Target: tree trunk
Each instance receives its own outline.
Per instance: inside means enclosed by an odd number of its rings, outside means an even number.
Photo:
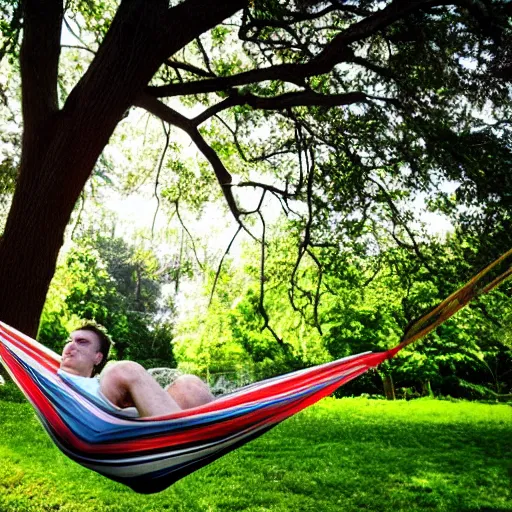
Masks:
[[[422,382],[422,395],[425,396],[434,397],[434,394],[432,390],[430,381],[428,380],[429,381]]]
[[[55,269],[58,252],[62,244],[64,231],[73,205],[71,196],[63,200],[59,206],[51,199],[46,205],[43,198],[28,187],[21,180],[19,184],[4,233],[0,242],[0,287],[3,291],[0,301],[0,318],[7,323],[14,326],[32,336],[36,334],[39,317],[43,306],[47,290]]]
[[[57,109],[55,85],[46,74],[40,84],[38,72],[39,59],[58,60],[58,40],[47,56],[40,53],[38,44],[48,36],[39,33],[42,28],[55,27],[59,14],[45,11],[39,0],[28,0],[25,7],[25,17],[28,24],[24,31],[21,59],[22,73],[22,99],[24,123],[21,162],[16,190],[0,245],[0,319],[32,336],[36,334],[40,315],[49,285],[55,270],[58,253],[63,242],[64,232],[76,201],[114,129],[141,89],[147,83],[158,67],[152,46],[152,34],[143,34],[151,23],[142,24],[139,16],[121,7],[102,48],[82,79],[70,95],[61,111]],[[38,90],[43,97],[37,98]],[[140,43],[145,39],[146,45]]]
[[[395,400],[395,390],[393,380],[391,376],[392,375],[383,375],[382,378],[384,388],[384,392],[387,399],[390,400]]]

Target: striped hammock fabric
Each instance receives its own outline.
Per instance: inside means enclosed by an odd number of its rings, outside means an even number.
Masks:
[[[0,359],[27,398],[31,402],[45,429],[62,452],[80,464],[113,480],[123,483],[139,493],[152,493],[161,491],[183,477],[241,445],[259,436],[279,423],[331,393],[341,386],[392,357],[403,347],[429,332],[459,309],[477,294],[487,292],[511,273],[510,268],[489,283],[489,272],[512,255],[509,251],[427,315],[411,325],[399,346],[386,352],[360,354],[249,385],[203,406],[160,417],[129,419],[105,409],[102,403],[73,386],[72,382],[63,379],[57,373],[61,357],[42,345],[5,324],[0,322]]]
[[[13,378],[33,405],[43,425],[57,446],[67,455],[80,464],[112,479],[125,484],[141,494],[161,491],[179,479],[237,447],[259,436],[285,419],[330,394],[340,386],[392,356],[393,352],[362,354],[250,385],[203,406],[162,417],[129,419],[106,410],[101,403],[77,389],[57,375],[60,357],[41,345],[0,322],[0,355]]]

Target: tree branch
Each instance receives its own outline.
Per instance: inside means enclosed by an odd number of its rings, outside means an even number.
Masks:
[[[163,30],[162,31],[161,47],[168,56],[174,55],[178,48],[182,48],[202,34],[206,32],[248,5],[248,0],[225,0],[221,2],[211,2],[206,9],[204,0],[186,0],[175,6],[169,8],[166,15],[162,21]],[[186,21],[186,29],[181,25]]]
[[[323,275],[323,271],[322,266],[320,261],[314,253],[313,253],[309,247],[306,251],[317,267],[318,271],[318,275],[315,292],[314,298],[313,309],[313,314],[314,324],[320,335],[323,335],[322,327],[321,326],[319,320],[318,310],[320,302],[320,290],[322,285]]]
[[[85,204],[85,193],[83,189],[80,195],[81,204],[71,233],[70,237],[72,241],[75,241],[75,234],[78,227],[80,223],[82,215],[84,210]]]
[[[249,22],[243,23],[239,33],[239,37],[244,40],[253,41],[256,36],[248,36],[251,31],[258,33],[263,29],[268,28],[280,28],[285,29],[294,24],[306,21],[313,21],[321,18],[335,11],[343,10],[345,12],[349,12],[353,14],[361,14],[361,11],[352,6],[331,3],[331,5],[312,13],[296,11],[288,11],[282,14],[280,19],[259,19],[252,16]]]
[[[233,243],[238,235],[242,229],[242,225],[239,225],[234,235],[228,245],[219,263],[212,288],[210,295],[209,302],[209,306],[211,305],[218,280],[222,267],[225,258],[229,252]]]
[[[202,271],[204,271],[204,267],[202,263],[200,262],[195,245],[194,239],[183,221],[180,214],[179,209],[179,205],[178,200],[177,198],[174,202],[176,214],[179,221],[183,229],[186,233],[192,245],[192,250],[194,254],[197,263]]]
[[[380,31],[400,19],[412,13],[425,7],[429,7],[437,3],[444,3],[430,0],[394,0],[383,9],[374,13],[363,20],[352,25],[335,37],[314,60],[321,66],[327,66],[331,67],[336,61],[340,52],[345,52],[348,45],[366,38]]]
[[[216,76],[212,69],[210,59],[199,36],[196,40],[196,43],[203,58],[204,63],[208,70],[211,78]]]
[[[198,94],[229,90],[234,87],[270,80],[279,80],[291,83],[301,87],[305,86],[305,78],[330,72],[337,63],[352,61],[354,54],[349,45],[353,43],[364,39],[387,27],[397,20],[406,16],[417,10],[437,4],[443,4],[442,0],[436,3],[431,0],[395,0],[383,9],[374,13],[363,20],[352,25],[332,39],[318,55],[308,62],[303,64],[282,64],[260,69],[256,69],[225,77],[220,77],[181,84],[172,84],[156,87],[148,87],[146,92],[156,97]]]
[[[341,94],[323,95],[310,90],[305,91],[287,93],[271,98],[260,97],[250,94],[240,94],[236,93],[219,103],[208,108],[192,120],[192,123],[198,126],[206,121],[206,120],[224,110],[235,106],[246,105],[255,109],[268,110],[278,110],[301,106],[316,106],[329,108],[331,107],[349,105],[356,103],[368,103],[372,100],[383,101],[395,105],[399,104],[397,99],[368,95],[362,92],[352,92]]]
[[[215,151],[208,145],[191,120],[180,114],[155,98],[145,95],[141,95],[134,104],[144,109],[168,123],[175,125],[184,131],[192,140],[210,163],[220,185],[229,208],[238,224],[248,233],[251,238],[256,239],[243,223],[239,217],[247,213],[239,209],[232,193],[231,184],[232,179],[230,174],[227,170]]]
[[[74,49],[83,50],[94,55],[97,53],[94,51],[84,46],[76,45],[68,45],[64,44],[60,46],[62,47],[60,48]]]
[[[265,277],[265,250],[266,244],[265,240],[266,234],[266,225],[263,216],[259,210],[265,195],[265,192],[263,192],[257,211],[262,224],[262,234],[260,268],[260,293],[258,309],[264,320],[264,324],[261,329],[261,331],[267,329],[273,336],[280,345],[284,346],[283,340],[279,337],[270,324],[269,317],[264,305]]]
[[[304,290],[298,285],[296,277],[299,268],[305,253],[307,252],[311,239],[311,228],[313,220],[312,201],[312,196],[314,176],[314,160],[313,153],[311,153],[313,160],[309,170],[309,174],[307,178],[307,199],[308,215],[304,231],[304,237],[298,248],[298,255],[292,272],[290,276],[290,287],[288,293],[292,308],[297,312],[306,320],[306,315],[302,309],[298,307],[295,301],[295,288],[299,289],[303,294],[307,296],[308,292]],[[306,154],[306,160],[307,158],[307,151]]]
[[[294,196],[283,190],[278,188],[272,185],[270,185],[253,181],[248,181],[246,182],[242,182],[235,184],[230,185],[233,187],[249,187],[260,188],[266,191],[279,195],[279,196],[288,198]]]
[[[264,161],[276,156],[292,153],[290,149],[278,149],[270,153],[257,156],[247,156],[238,139],[237,129],[232,129],[226,121],[219,115],[213,116],[222,124],[223,124],[233,137],[233,141],[238,152],[243,161],[250,163],[255,163]],[[237,123],[236,116],[235,112],[235,124]],[[286,145],[284,144],[280,147],[282,148]]]
[[[206,78],[211,78],[215,76],[210,72],[197,67],[188,63],[179,62],[172,59],[168,59],[164,64],[174,69],[178,69]]]
[[[230,96],[224,100],[206,109],[200,114],[195,117],[192,121],[195,126],[199,126],[211,117],[216,116],[220,112],[227,109],[240,104],[238,97],[236,93],[235,93]]]
[[[241,86],[263,81],[272,80],[283,80],[300,86],[304,86],[303,65],[291,64],[284,64],[261,69],[251,70],[234,75],[225,77],[219,77],[206,80],[197,81],[180,84],[170,84],[162,86],[151,86],[147,88],[148,94],[157,97],[168,97],[206,93],[221,91],[225,91],[237,86]]]
[[[366,59],[362,58],[363,57],[354,56],[351,62],[359,65],[377,74],[382,77],[389,79],[396,79],[396,76],[387,68],[378,65],[371,62]]]
[[[91,53],[96,54],[96,52],[89,48],[88,47],[81,36],[74,31],[66,17],[63,17],[63,22],[67,29],[72,35],[76,40],[80,42],[82,46],[76,48],[82,48],[86,50]],[[81,32],[79,25],[78,28],[79,32]],[[61,45],[64,47],[67,45]],[[67,6],[66,9],[64,10],[67,10]]]
[[[170,126],[166,126],[162,121],[162,126],[165,136],[165,144],[161,154],[157,168],[157,171],[155,179],[154,191],[154,195],[157,200],[157,207],[154,214],[153,219],[151,230],[152,237],[154,235],[154,231],[156,220],[160,205],[160,198],[158,194],[158,190],[159,180],[161,172],[165,158],[166,153],[168,149],[170,141]],[[178,214],[178,208],[176,204],[176,210]]]
[[[368,176],[367,179],[376,185],[381,191],[384,196],[387,203],[390,208],[393,221],[393,231],[391,235],[395,241],[400,246],[404,246],[410,249],[412,248],[417,256],[426,268],[432,275],[436,274],[422,253],[414,236],[406,221],[403,220],[399,211],[385,186],[378,181]],[[412,244],[412,247],[399,240],[394,231],[396,224],[397,224],[403,227],[407,233]]]

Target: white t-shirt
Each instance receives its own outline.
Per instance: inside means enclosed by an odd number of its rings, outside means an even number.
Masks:
[[[102,404],[112,411],[125,416],[134,418],[139,417],[139,413],[135,407],[121,408],[118,407],[107,399],[101,392],[99,379],[95,377],[85,377],[72,374],[59,369],[57,373],[64,380],[72,383],[85,393],[100,400]]]

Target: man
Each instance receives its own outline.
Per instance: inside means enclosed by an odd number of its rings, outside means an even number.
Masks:
[[[112,364],[101,373],[99,381],[93,376],[100,373],[106,362],[111,343],[107,335],[93,325],[86,325],[70,334],[70,340],[64,348],[59,373],[66,379],[70,380],[88,393],[96,396],[108,406],[117,411],[127,410],[127,415],[144,417],[164,415],[205,404],[215,399],[207,385],[194,375],[182,375],[164,391],[154,378],[139,364],[131,361],[121,361]],[[136,413],[130,412],[132,407],[136,407]]]

